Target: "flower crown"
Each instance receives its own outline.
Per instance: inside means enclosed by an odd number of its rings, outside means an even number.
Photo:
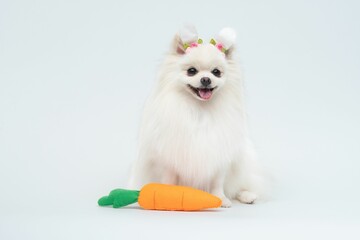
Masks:
[[[217,48],[223,53],[226,54],[230,48],[234,45],[236,38],[236,34],[234,30],[230,28],[224,28],[218,33],[216,37],[210,40],[210,44],[214,45]],[[183,44],[183,47],[186,53],[190,51],[190,49],[197,47],[201,44],[203,44],[203,40],[200,38],[198,38],[198,34],[194,26],[190,25],[187,25],[182,28],[179,33],[180,38]]]

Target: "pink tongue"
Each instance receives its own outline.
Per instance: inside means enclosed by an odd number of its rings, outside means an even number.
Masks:
[[[199,92],[200,97],[203,99],[210,99],[212,95],[212,91],[207,89],[200,89]]]

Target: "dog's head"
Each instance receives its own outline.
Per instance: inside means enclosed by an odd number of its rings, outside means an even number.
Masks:
[[[208,101],[223,87],[226,82],[228,74],[228,63],[231,59],[235,40],[235,32],[229,28],[225,28],[219,32],[217,36],[206,44],[202,39],[199,39],[195,28],[191,26],[187,26],[176,35],[172,47],[172,54],[177,56],[177,79],[179,80],[177,86],[183,89],[185,89],[187,94],[190,94],[197,99],[203,101]]]

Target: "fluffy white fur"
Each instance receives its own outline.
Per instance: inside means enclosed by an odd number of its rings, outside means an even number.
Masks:
[[[148,182],[156,182],[189,186],[207,191],[221,198],[223,202],[223,207],[230,207],[232,202],[228,199],[237,199],[244,203],[253,203],[258,197],[262,179],[257,165],[254,147],[248,136],[243,97],[243,83],[237,65],[232,58],[233,46],[229,46],[228,52],[224,54],[211,44],[203,44],[185,53],[180,36],[176,35],[170,51],[161,67],[156,87],[146,103],[139,135],[139,155],[133,166],[129,184],[130,188],[139,188]],[[211,87],[216,87],[213,91],[210,99],[206,100],[195,94],[188,85],[196,88],[201,87],[200,78],[207,77],[211,79]],[[196,68],[199,72],[194,76],[188,76],[187,70],[192,67]],[[221,71],[222,77],[217,77],[211,72],[216,68]],[[230,30],[230,38],[228,42],[235,41],[234,36]],[[224,32],[229,33],[229,29]]]

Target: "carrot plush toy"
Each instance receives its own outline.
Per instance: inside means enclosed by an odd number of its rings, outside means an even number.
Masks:
[[[221,206],[221,200],[217,197],[203,191],[188,187],[153,183],[145,185],[140,191],[135,190],[117,189],[111,191],[109,195],[101,198],[98,201],[99,206],[106,206],[111,205],[115,208],[122,207],[133,203],[138,202],[141,207],[145,209],[156,210],[194,211],[210,208],[216,208]]]

